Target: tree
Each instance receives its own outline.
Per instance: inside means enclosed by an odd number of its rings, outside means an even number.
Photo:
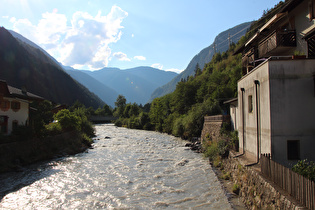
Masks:
[[[115,106],[118,108],[127,106],[126,105],[126,98],[122,95],[118,95],[117,100],[116,98]]]
[[[122,95],[118,95],[118,96],[115,103],[115,107],[116,107],[115,109],[114,116],[118,117],[122,117],[123,116],[126,104],[126,98]]]
[[[73,113],[71,112],[67,109],[63,109],[58,112],[58,113],[54,115],[54,119],[60,124],[63,130],[67,130],[66,131],[75,129],[78,130],[80,129],[80,118]]]
[[[195,69],[195,77],[201,75],[202,71],[200,68],[198,63],[197,62]]]

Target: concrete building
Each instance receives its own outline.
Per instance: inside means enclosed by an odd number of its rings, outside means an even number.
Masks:
[[[242,59],[244,76],[238,82],[238,113],[235,121],[239,132],[240,152],[250,156],[255,156],[258,163],[261,153],[270,153],[273,160],[290,167],[301,159],[315,160],[315,66],[315,42],[315,0],[292,0],[287,2],[279,12],[257,31],[236,53],[243,53]]]
[[[17,126],[22,125],[29,125],[29,105],[32,101],[37,100],[42,100],[44,99],[34,94],[27,92],[25,88],[23,90],[10,86],[4,81],[0,81],[0,134],[10,134]]]

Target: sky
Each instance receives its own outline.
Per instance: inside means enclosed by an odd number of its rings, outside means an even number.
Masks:
[[[14,30],[38,45],[64,65],[83,70],[96,70],[106,67],[116,67],[122,69],[133,68],[139,66],[149,66],[167,71],[171,71],[179,73],[185,69],[192,58],[202,50],[212,44],[216,35],[223,31],[242,23],[259,19],[262,15],[264,10],[272,8],[280,0],[164,0],[40,0],[0,0],[0,25],[9,30]]]

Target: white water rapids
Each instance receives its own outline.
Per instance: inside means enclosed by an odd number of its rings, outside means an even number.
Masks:
[[[153,132],[120,128],[108,124],[96,125],[97,139],[93,145],[95,149],[89,149],[88,152],[39,164],[33,165],[21,172],[13,172],[0,175],[0,209],[232,209],[221,185],[208,162],[201,154],[195,153],[188,148],[184,146],[187,142],[169,135]]]

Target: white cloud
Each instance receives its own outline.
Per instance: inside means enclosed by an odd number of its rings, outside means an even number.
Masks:
[[[134,59],[139,60],[146,60],[146,57],[142,56],[134,56]]]
[[[38,44],[46,50],[58,60],[58,61],[70,66],[76,65],[87,66],[91,69],[97,69],[108,65],[108,62],[111,55],[111,50],[109,44],[117,42],[121,38],[123,26],[121,24],[124,18],[128,17],[128,13],[124,11],[118,6],[113,6],[108,14],[102,16],[101,11],[100,10],[96,16],[93,16],[86,12],[75,12],[69,21],[64,14],[57,14],[58,10],[54,10],[51,14],[47,12],[42,14],[42,18],[37,25],[32,24],[28,19],[18,19],[10,18],[14,25],[13,29],[27,38]]]
[[[174,72],[178,74],[182,72],[183,70],[172,68],[171,69],[167,69],[164,71],[169,71]]]
[[[131,61],[127,56],[125,53],[119,52],[115,52],[114,54],[113,52],[113,57],[114,57],[119,60],[122,61]]]
[[[152,64],[151,67],[156,68],[162,70],[163,69],[163,65],[159,63],[154,63],[156,64]]]

